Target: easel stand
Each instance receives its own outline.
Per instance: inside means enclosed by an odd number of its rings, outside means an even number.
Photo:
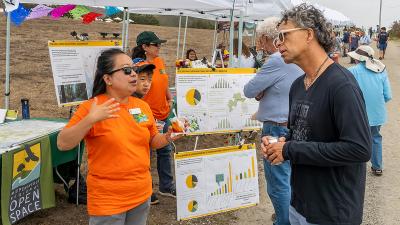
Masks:
[[[222,50],[220,49],[215,49],[213,53],[211,65],[212,65],[212,68],[215,68],[217,58],[217,54],[218,55],[221,61],[222,67],[223,68],[224,68],[224,64]]]
[[[236,145],[241,146],[245,144],[246,142],[251,143],[248,141],[253,141],[257,135],[257,130],[250,130],[248,135],[247,136],[242,133],[245,131],[241,130],[236,132],[231,133],[227,133],[228,135],[228,145],[230,146],[234,146]],[[194,145],[193,150],[197,150],[198,145],[200,138],[200,136],[206,136],[206,134],[198,134],[200,135],[195,135],[195,141]]]

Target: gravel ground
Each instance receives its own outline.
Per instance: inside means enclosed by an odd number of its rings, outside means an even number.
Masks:
[[[78,33],[87,32],[94,39],[99,37],[98,32],[120,32],[122,25],[113,23],[108,24],[98,22],[88,25],[84,25],[79,21],[62,19],[58,21],[47,19],[40,19],[25,22],[19,27],[12,26],[11,45],[11,108],[18,109],[20,104],[19,99],[25,97],[31,99],[31,116],[36,117],[60,117],[67,118],[69,109],[65,108],[58,108],[56,102],[47,45],[47,40],[56,40],[71,39],[69,33],[75,29]],[[398,212],[400,205],[400,166],[399,162],[400,154],[398,143],[400,129],[399,100],[395,97],[400,96],[400,79],[397,73],[400,69],[400,42],[390,42],[386,58],[383,62],[387,65],[391,82],[394,98],[388,105],[389,121],[382,129],[384,153],[384,174],[380,177],[373,176],[368,172],[363,225],[391,225],[400,224],[400,216]],[[149,225],[260,225],[267,225],[272,224],[270,217],[273,211],[269,198],[266,196],[262,163],[259,156],[260,202],[258,206],[187,221],[176,221],[176,210],[175,201],[169,198],[160,197],[160,204],[151,208],[149,219]],[[60,186],[56,184],[56,193],[57,207],[37,212],[17,223],[21,225],[52,224],[66,224],[71,225],[88,223],[86,207],[82,205],[78,207],[66,202],[66,195]],[[134,37],[143,30],[155,30],[159,36],[168,40],[167,44],[162,50],[162,55],[166,60],[167,70],[170,75],[170,83],[174,82],[174,68],[177,28],[137,25],[130,25],[130,42],[134,43]],[[196,48],[199,56],[208,55],[211,47],[212,30],[188,29],[187,48]],[[201,139],[199,148],[206,148],[220,146],[227,140],[224,136],[208,136]],[[187,138],[178,143],[178,151],[187,150],[193,145],[193,140]],[[0,45],[0,74],[5,74],[5,60],[4,45]],[[5,43],[5,17],[1,15],[0,20],[0,36],[0,43]],[[0,92],[4,94],[4,76],[0,76]],[[153,173],[154,185],[158,185],[157,173],[154,168]],[[341,63],[347,67],[349,59],[345,58]],[[0,102],[5,101],[0,95]],[[151,165],[155,165],[154,158]]]

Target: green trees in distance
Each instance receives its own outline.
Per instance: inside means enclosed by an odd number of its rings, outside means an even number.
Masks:
[[[389,29],[389,34],[391,38],[400,38],[400,21],[394,21],[392,25],[390,31]]]

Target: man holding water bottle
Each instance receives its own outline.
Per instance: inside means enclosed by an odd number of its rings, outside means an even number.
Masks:
[[[289,90],[292,83],[295,79],[304,73],[299,67],[293,64],[286,64],[281,57],[281,55],[273,45],[273,40],[277,35],[276,26],[279,21],[278,18],[268,18],[261,22],[257,27],[258,47],[270,55],[269,58],[263,65],[254,78],[247,83],[244,88],[244,93],[246,97],[259,99],[259,108],[256,114],[256,119],[263,123],[262,137],[267,136],[271,142],[277,142],[278,137],[284,136],[288,133],[287,125],[289,98]],[[264,159],[264,168],[268,194],[273,204],[276,216],[273,216],[274,225],[290,225],[289,220],[290,188],[290,172],[291,170],[289,161],[284,162],[280,165],[273,166],[268,160]]]

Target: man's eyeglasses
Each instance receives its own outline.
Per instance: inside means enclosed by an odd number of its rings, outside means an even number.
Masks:
[[[278,37],[273,40],[273,44],[275,48],[278,48],[280,44],[284,43],[285,39],[285,34],[288,33],[295,31],[303,30],[307,30],[309,28],[291,28],[293,29],[282,30],[278,33]]]
[[[131,72],[136,72],[138,68],[139,67],[123,67],[118,69],[117,69],[110,72],[109,74],[113,74],[114,73],[122,70],[123,71],[125,75],[130,75],[133,73]]]

